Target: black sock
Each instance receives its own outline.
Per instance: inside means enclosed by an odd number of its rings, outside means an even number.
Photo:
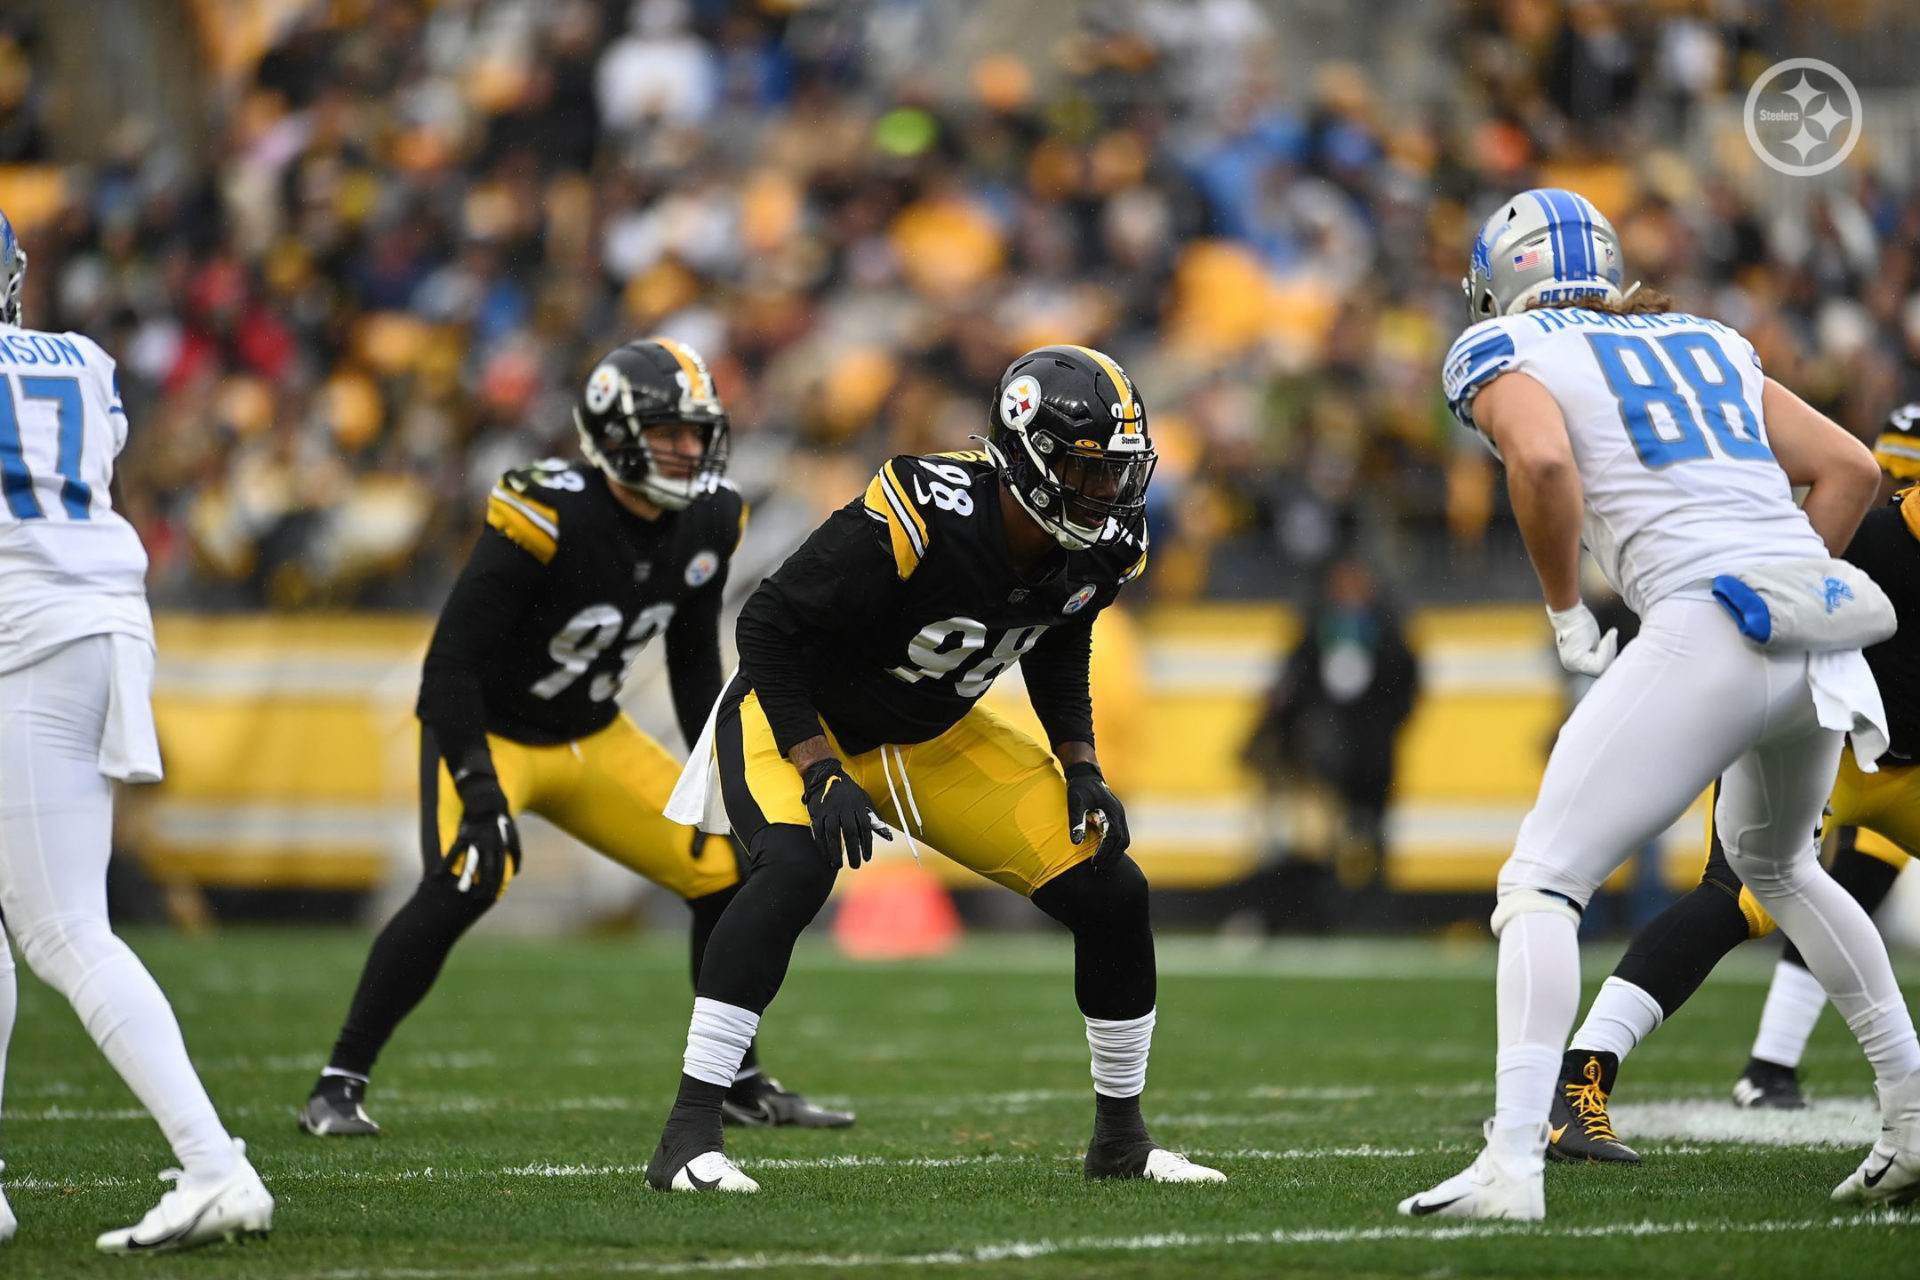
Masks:
[[[751,872],[711,927],[696,986],[697,995],[762,1013],[776,995],[784,979],[795,942],[826,901],[834,883],[835,869],[820,853],[807,827],[782,824],[768,826],[755,837]]]
[[[1095,1092],[1096,1112],[1094,1139],[1095,1143],[1120,1143],[1151,1142],[1140,1108],[1140,1095],[1121,1098]]]
[[[1050,881],[1032,895],[1033,904],[1072,930],[1075,947],[1075,993],[1078,1006],[1085,1017],[1120,1022],[1144,1016],[1155,1007],[1157,978],[1146,878],[1131,858],[1123,855],[1101,868],[1085,861]]]
[[[1670,1018],[1698,988],[1722,957],[1749,938],[1750,926],[1738,903],[1738,890],[1707,880],[1671,905],[1640,930],[1612,975],[1641,988],[1657,1001],[1665,1017]]]
[[[335,1069],[366,1077],[397,1026],[429,992],[454,944],[491,904],[478,901],[436,878],[424,882],[375,939],[328,1064]]]
[[[690,932],[691,971],[696,992],[699,988],[699,979],[705,953],[715,928],[728,907],[738,894],[740,886],[736,885],[725,890],[686,901],[692,916]],[[739,1074],[744,1077],[758,1073],[760,1069],[756,1038],[748,1047],[742,1061]]]

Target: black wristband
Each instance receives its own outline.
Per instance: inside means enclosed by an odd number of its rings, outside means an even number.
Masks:
[[[1071,780],[1089,776],[1104,781],[1104,775],[1097,763],[1092,761],[1077,761],[1065,766],[1064,775],[1066,779]]]
[[[477,751],[460,765],[452,770],[453,783],[465,809],[471,812],[506,813],[509,808],[490,758]]]

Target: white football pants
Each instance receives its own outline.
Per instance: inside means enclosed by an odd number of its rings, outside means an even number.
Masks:
[[[232,1144],[189,1060],[176,1019],[165,997],[143,964],[109,929],[105,890],[112,829],[112,790],[98,765],[109,697],[110,643],[104,635],[73,642],[29,666],[0,676],[0,908],[10,937],[33,972],[68,999],[91,1037],[158,1123],[189,1178],[224,1177],[235,1158]],[[13,974],[8,963],[0,996],[0,1049],[4,1049],[13,1021]]]
[[[1920,1053],[1882,941],[1867,915],[1818,863],[1815,834],[1837,770],[1843,735],[1819,726],[1808,684],[1806,654],[1769,654],[1742,640],[1725,611],[1704,593],[1669,597],[1650,608],[1639,635],[1573,711],[1553,748],[1535,805],[1521,824],[1514,852],[1499,874],[1500,893],[1535,890],[1563,896],[1581,907],[1628,855],[1667,829],[1717,777],[1724,774],[1715,819],[1732,867],[1796,944],[1862,1042],[1882,1079],[1911,1071]],[[1495,1121],[1503,1125],[1545,1119],[1562,1049],[1578,1008],[1579,978],[1575,923],[1567,916],[1539,912],[1515,917],[1502,933],[1499,992],[1501,1065]]]

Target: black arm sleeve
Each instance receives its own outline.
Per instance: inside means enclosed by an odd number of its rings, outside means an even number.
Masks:
[[[724,562],[719,572],[676,613],[666,633],[666,651],[670,689],[677,721],[689,752],[697,741],[711,708],[721,692],[722,675],[719,647],[719,626],[728,567]]]
[[[500,637],[511,634],[527,600],[538,588],[543,567],[537,559],[491,528],[485,529],[456,581],[438,620],[424,663],[417,715],[433,734],[442,756],[456,769],[478,762],[491,763],[486,741],[486,720],[481,665]]]
[[[782,754],[823,731],[810,691],[809,670],[820,654],[846,653],[896,599],[902,584],[895,570],[885,530],[857,504],[835,512],[746,602],[735,630],[742,672],[756,692]]]
[[[1088,616],[1048,630],[1021,661],[1031,703],[1046,732],[1049,746],[1065,742],[1094,743],[1089,677],[1093,618]]]

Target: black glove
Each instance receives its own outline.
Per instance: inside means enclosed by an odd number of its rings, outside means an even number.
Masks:
[[[1093,860],[1096,868],[1125,852],[1131,842],[1124,809],[1113,792],[1109,789],[1097,764],[1083,760],[1066,766],[1064,771],[1067,783],[1068,814],[1071,840],[1077,845],[1084,839],[1090,814],[1097,813],[1103,818],[1104,834]]]
[[[838,759],[830,758],[813,763],[803,775],[804,796],[815,841],[830,862],[838,863],[843,854],[848,869],[855,869],[872,858],[872,837],[877,834],[890,842],[893,834],[879,818],[869,794],[850,778]]]
[[[520,839],[505,796],[492,770],[476,768],[460,770],[454,783],[463,803],[463,815],[454,841],[441,860],[439,871],[452,880],[456,889],[490,902],[500,899],[518,869],[521,853]]]

